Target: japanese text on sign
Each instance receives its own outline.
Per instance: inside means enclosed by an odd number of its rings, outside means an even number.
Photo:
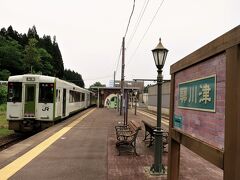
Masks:
[[[185,82],[181,83],[179,83],[179,90],[178,107],[181,108],[199,110],[206,111],[215,112],[215,99],[216,93],[215,95],[216,87],[216,75],[212,75],[212,76],[205,77],[203,78]]]

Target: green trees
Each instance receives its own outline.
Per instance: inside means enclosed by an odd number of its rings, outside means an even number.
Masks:
[[[63,79],[70,80],[79,86],[84,87],[84,83],[81,75],[76,72],[69,70],[64,70],[64,66],[62,57],[55,35],[52,40],[49,35],[44,35],[43,37],[39,37],[35,26],[29,29],[27,34],[20,34],[11,27],[10,25],[7,29],[3,28],[0,31],[0,80],[7,80],[10,75],[17,75],[27,73],[39,73],[45,75],[53,76]]]
[[[0,105],[4,103],[6,103],[7,99],[7,86],[3,85],[0,85]]]
[[[148,85],[144,87],[144,93],[148,93],[148,88],[153,85],[149,84]]]
[[[52,60],[53,62],[52,57],[45,49],[41,48],[39,48],[38,50],[38,54],[40,58],[40,62],[41,68],[40,66],[41,72],[42,74],[47,75],[52,75],[52,72],[54,68],[53,69]]]
[[[7,71],[14,74],[15,73],[21,73],[22,71],[22,58],[21,60],[22,53],[22,49],[18,42],[10,38],[8,39],[0,35],[0,74],[6,74]],[[0,79],[2,80],[6,80],[5,78],[3,79],[0,75]]]
[[[27,36],[29,39],[33,39],[33,38],[37,40],[38,42],[39,38],[39,35],[38,37],[37,31],[35,26],[31,27],[33,28],[29,28],[27,35]]]
[[[54,60],[53,63],[54,68],[55,66],[54,72],[55,76],[60,77],[58,78],[63,78],[64,76],[64,67],[61,53],[59,49],[58,44],[56,41],[56,37],[54,35],[53,46],[53,53],[52,55]]]
[[[101,82],[96,82],[90,86],[90,88],[93,87],[106,87],[106,85],[104,84],[99,83]]]
[[[11,75],[9,74],[11,74],[8,70],[4,69],[0,71],[0,79],[4,81],[7,81],[9,76]]]
[[[41,67],[40,62],[41,64],[40,59],[41,61],[38,49],[36,47],[37,42],[38,42],[35,38],[31,38],[30,40],[29,38],[29,41],[28,45],[25,46],[23,62],[23,64],[25,68],[25,72],[32,72],[30,73],[36,72],[36,71],[41,69],[40,67],[40,65]]]
[[[79,74],[73,71],[66,69],[68,70],[64,70],[64,78],[65,80],[73,83],[79,86],[84,88],[85,86],[83,79],[82,81],[82,76]]]

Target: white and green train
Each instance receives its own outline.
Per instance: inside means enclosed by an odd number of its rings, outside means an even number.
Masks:
[[[83,109],[85,109],[92,105],[94,96],[92,92],[80,87],[76,86],[75,84],[64,81],[57,78],[48,76],[31,74],[23,74],[25,75],[10,76],[8,80],[8,86],[7,119],[9,123],[9,129],[21,132],[40,130],[44,129],[52,125],[57,121]]]

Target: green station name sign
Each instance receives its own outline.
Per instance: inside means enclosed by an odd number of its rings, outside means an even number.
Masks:
[[[212,75],[212,76],[205,77],[200,79],[197,79],[181,83],[179,83],[178,91],[178,107],[180,108],[198,110],[211,112],[215,112],[215,108],[216,90],[216,75]]]

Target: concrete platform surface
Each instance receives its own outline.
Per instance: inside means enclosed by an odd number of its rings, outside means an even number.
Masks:
[[[115,145],[116,139],[114,126],[123,121],[123,116],[119,116],[116,110],[108,109],[96,109],[84,118],[82,117],[93,109],[89,109],[58,124],[32,137],[1,152],[0,153],[0,179],[4,179],[4,173],[13,173],[8,179],[39,180],[57,179],[96,180],[129,180],[166,179],[166,177],[153,177],[148,175],[144,169],[151,166],[153,162],[153,147],[147,147],[147,143],[143,141],[144,133],[144,127],[141,131],[137,139],[137,151],[139,156],[128,154],[123,154],[119,156]],[[205,179],[214,180],[223,179],[223,173],[222,171],[183,147],[181,147],[180,179],[198,180]],[[135,116],[130,110],[128,121],[133,119],[139,122],[142,120],[147,120],[150,118],[139,113]],[[163,161],[167,166],[167,151],[163,156]],[[8,166],[11,168],[7,170]]]

